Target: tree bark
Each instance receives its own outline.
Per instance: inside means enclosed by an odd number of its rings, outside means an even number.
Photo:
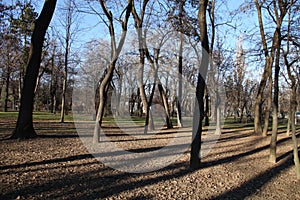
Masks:
[[[183,21],[182,23],[183,13],[184,9],[185,1],[180,1],[179,8],[179,19],[180,33],[179,37],[180,37],[178,61],[178,86],[177,107],[177,126],[179,127],[183,127],[182,116],[182,108],[181,110],[182,104],[182,76],[183,58],[183,42],[184,38],[183,33]]]
[[[257,99],[255,103],[254,116],[254,129],[255,133],[262,135],[261,116],[261,114],[262,98],[266,84],[268,78],[272,72],[272,66],[273,66],[276,49],[278,48],[278,43],[280,39],[280,30],[282,22],[283,19],[286,13],[284,12],[281,13],[280,17],[277,17],[276,22],[277,24],[276,29],[272,37],[272,44],[270,52],[269,52],[265,35],[264,27],[262,17],[262,5],[257,1],[259,0],[255,0],[255,4],[257,9],[259,26],[260,30],[262,44],[263,50],[265,57],[266,58],[264,71],[260,82],[257,94]],[[274,6],[276,5],[276,2],[273,2]],[[275,10],[278,8],[274,9]]]
[[[209,121],[210,111],[209,107],[210,109],[210,103],[209,96],[207,88],[205,90],[205,126],[209,126]]]
[[[57,0],[45,0],[43,8],[40,15],[35,22],[35,25],[32,36],[31,43],[29,59],[24,79],[24,83],[21,96],[21,103],[17,121],[16,126],[13,132],[11,137],[16,139],[17,138],[23,139],[28,138],[36,137],[37,135],[34,129],[33,124],[33,120],[32,116],[34,100],[34,91],[39,71],[41,60],[41,56],[44,38],[48,27],[52,18],[55,8]]]
[[[264,53],[266,58],[264,71],[261,79],[256,97],[256,99],[254,111],[254,130],[256,134],[262,135],[261,112],[262,110],[262,99],[267,80],[270,75],[272,72],[272,65],[273,61],[269,60],[272,58],[270,58],[266,40],[265,35],[264,27],[262,17],[261,6],[258,1],[259,0],[255,0],[256,9],[257,9],[260,32],[263,48]]]
[[[180,41],[179,48],[178,65],[178,88],[177,105],[177,126],[179,127],[183,127],[182,116],[181,108],[182,100],[182,67],[183,63],[182,59],[183,45],[183,33],[180,33]]]
[[[289,43],[291,40],[290,33],[291,27],[291,18],[290,20],[291,14],[291,9],[294,2],[295,1],[291,1],[290,4],[290,8],[288,12],[288,28],[287,39],[288,37],[286,52],[283,53],[284,63],[286,65],[287,69],[288,76],[291,81],[291,86],[290,107],[290,113],[288,125],[288,129],[287,134],[289,134],[290,125],[291,123],[292,129],[293,153],[295,166],[296,176],[299,181],[300,179],[300,163],[298,151],[298,141],[296,135],[295,116],[295,112],[297,108],[297,90],[296,77],[292,75],[291,71],[291,66],[299,60],[296,58],[291,62],[288,61],[288,55],[290,52]],[[300,80],[299,77],[299,73],[298,76],[298,81]]]
[[[205,80],[207,72],[209,61],[209,56],[208,58],[209,50],[209,45],[207,29],[206,16],[206,12],[208,0],[200,0],[199,3],[198,17],[198,21],[200,29],[201,40],[202,52],[201,62],[198,75],[198,79],[196,89],[196,100],[193,118],[192,142],[191,146],[190,163],[190,168],[195,169],[199,168],[201,163],[201,150],[202,122],[205,115],[204,110],[204,102],[203,100],[205,88]]]
[[[289,109],[288,119],[287,124],[286,136],[289,136],[290,134],[291,120],[291,109]]]
[[[281,57],[280,50],[281,46],[280,37],[281,37],[280,30],[278,30],[277,38],[278,36],[277,43],[277,47],[275,63],[274,83],[274,87],[273,106],[273,114],[272,129],[272,133],[270,147],[270,154],[269,161],[273,163],[276,163],[276,152],[278,124],[278,104],[279,86],[279,82],[280,62],[280,55]]]
[[[170,113],[168,101],[166,94],[161,83],[158,78],[158,84],[157,82],[159,92],[162,99],[162,101],[164,108],[165,113],[165,117],[167,128],[168,129],[174,128],[173,127],[173,125],[172,125]]]
[[[144,0],[142,8],[139,16],[138,14],[135,7],[134,1],[133,0],[132,7],[132,12],[135,23],[135,28],[137,32],[139,45],[139,58],[138,75],[137,80],[138,78],[138,87],[142,103],[143,109],[142,111],[144,111],[146,115],[144,133],[147,133],[149,125],[150,130],[154,130],[154,124],[152,119],[152,115],[150,109],[151,104],[149,105],[150,99],[148,103],[147,98],[145,91],[143,80],[144,73],[145,57],[149,54],[147,47],[146,40],[145,36],[146,30],[143,29],[143,25],[144,17],[146,11],[146,7],[149,1],[150,0]],[[154,60],[148,56],[148,62],[149,60],[151,66],[154,66]],[[156,83],[154,82],[154,88],[155,90],[155,85]]]
[[[97,143],[100,142],[100,136],[101,130],[100,130],[103,118],[105,105],[106,105],[107,95],[107,93],[110,80],[111,81],[115,67],[116,59],[115,62],[112,62],[108,69],[106,74],[103,80],[101,81],[99,89],[99,97],[100,99],[98,107],[97,112],[95,123],[93,138],[93,143]]]
[[[9,93],[10,78],[11,72],[10,73],[10,68],[8,65],[7,68],[5,83],[5,98],[4,107],[4,111],[7,112],[8,110]],[[1,96],[1,92],[0,94]]]
[[[272,73],[271,73],[269,78],[268,89],[268,93],[267,108],[265,112],[264,126],[262,134],[262,136],[266,137],[268,132],[269,124],[270,111],[272,106],[272,94],[273,84],[272,77]]]
[[[290,104],[292,112],[291,113],[292,131],[293,150],[294,161],[295,167],[296,177],[299,181],[300,179],[300,163],[298,149],[298,140],[296,136],[295,116],[295,111],[297,107],[296,92],[296,88],[295,84],[292,88],[291,100]]]

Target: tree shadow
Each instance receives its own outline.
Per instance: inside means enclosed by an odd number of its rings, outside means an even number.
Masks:
[[[190,170],[187,162],[180,163],[176,163],[155,172],[146,173],[147,177],[140,174],[133,174],[121,172],[108,168],[97,168],[91,167],[91,169],[84,172],[76,171],[72,173],[66,168],[73,166],[65,167],[66,173],[49,178],[49,180],[41,182],[37,181],[24,186],[15,188],[13,191],[0,195],[0,199],[14,199],[19,196],[24,197],[37,196],[43,193],[51,193],[51,196],[44,198],[55,199],[86,199],[107,198],[124,192],[129,191],[149,185],[152,185],[163,181],[182,177],[196,170]],[[226,192],[214,199],[224,199],[228,198],[233,199],[242,199],[254,193],[277,174],[282,170],[289,167],[293,164],[292,159],[288,159],[283,161],[286,157],[290,158],[291,152],[288,152],[278,157],[278,160],[283,160],[277,166],[263,173],[259,174],[252,179],[243,184],[238,187]],[[63,163],[68,163],[68,162],[94,158],[93,154],[80,154],[82,155],[71,156],[40,161],[35,162],[18,164],[14,165],[0,166],[0,170],[17,169],[23,168],[30,171],[29,167],[40,166],[43,168],[48,164]],[[224,158],[207,162],[203,162],[200,169],[232,162],[243,157],[251,155],[268,149],[270,145],[266,145],[255,149]],[[128,150],[134,152],[139,153],[143,152],[154,151],[163,147],[154,147],[146,148],[147,147]],[[151,196],[145,196],[142,194],[139,196],[133,197],[130,199],[143,199],[154,198]],[[277,145],[292,139],[288,137],[278,140]],[[247,136],[246,134],[239,137],[230,136],[223,140],[231,140]],[[112,154],[99,153],[95,155],[100,157],[111,156]],[[116,152],[116,155],[121,155],[121,152]],[[86,165],[92,165],[90,162]],[[48,170],[52,167],[47,167]]]
[[[72,161],[86,159],[95,157],[91,154],[81,154],[83,155],[70,156],[63,158],[58,158],[33,162],[27,163],[29,162],[19,164],[11,165],[0,166],[0,170],[14,169],[30,167],[34,166],[43,165],[51,164],[55,163],[66,162],[70,162]]]
[[[44,192],[51,193],[51,199],[58,199],[62,198],[67,199],[95,199],[99,198],[102,199],[128,191],[143,187],[148,185],[152,185],[162,181],[179,178],[191,172],[187,163],[177,163],[162,169],[156,172],[147,173],[146,179],[144,174],[133,174],[121,172],[117,172],[111,169],[104,170],[98,169],[92,169],[87,172],[82,173],[78,172],[75,174],[68,174],[42,183],[36,182],[33,183],[20,188],[16,188],[14,191],[0,195],[1,199],[8,199],[15,198],[19,196],[24,197],[37,196]],[[153,198],[149,196],[145,196],[141,194],[141,195],[131,198],[133,199]]]
[[[269,149],[270,145],[265,145],[245,152],[236,154],[232,156],[223,158],[217,160],[206,162],[202,162],[202,168],[204,168],[212,166],[219,165],[232,162],[243,157],[249,156],[259,152],[265,150]],[[289,137],[285,138],[283,138],[277,141],[277,145],[278,145],[292,139]],[[287,156],[289,153],[288,151]],[[283,154],[282,156],[284,156]]]
[[[285,160],[273,168],[270,169],[264,172],[259,174],[253,178],[248,181],[244,183],[238,187],[224,193],[212,199],[216,200],[227,199],[244,199],[249,196],[256,193],[260,188],[270,181],[283,170],[288,168],[292,166],[293,162],[291,156],[288,156]],[[288,155],[283,155],[286,156]]]

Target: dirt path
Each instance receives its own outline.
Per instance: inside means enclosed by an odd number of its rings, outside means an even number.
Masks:
[[[90,154],[76,135],[74,128],[71,123],[63,125],[56,123],[40,123],[36,124],[39,133],[44,136],[36,139],[23,141],[11,140],[4,140],[3,137],[10,132],[9,126],[1,129],[0,152],[1,157],[0,168],[0,188],[1,192],[0,199],[300,199],[300,182],[295,180],[295,175],[292,157],[292,140],[284,134],[280,134],[278,138],[279,142],[278,152],[279,160],[276,165],[268,163],[268,153],[269,137],[265,138],[253,135],[250,130],[242,129],[224,129],[223,133],[209,155],[202,160],[202,168],[193,172],[188,168],[189,152],[185,153],[173,164],[158,171],[140,174],[125,173],[106,167]],[[171,137],[162,133],[154,143],[156,145],[165,144],[163,137]],[[115,139],[127,141],[124,134],[114,135]],[[52,134],[45,137],[45,133]],[[64,130],[69,130],[66,134]],[[142,148],[146,148],[143,144]]]

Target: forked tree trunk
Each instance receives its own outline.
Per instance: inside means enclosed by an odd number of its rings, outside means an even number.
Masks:
[[[21,96],[21,103],[18,117],[16,125],[11,138],[31,138],[37,136],[33,126],[33,120],[32,116],[34,100],[34,91],[39,71],[41,60],[41,56],[44,38],[48,27],[52,18],[55,8],[57,0],[45,0],[43,8],[40,15],[35,22],[35,25],[32,36],[31,43],[29,59],[24,79],[24,83]]]
[[[144,54],[143,49],[140,49],[140,61],[138,71],[138,78],[137,76],[138,82],[138,87],[142,103],[142,109],[145,113],[146,115],[145,126],[148,126],[149,122],[149,116],[150,118],[150,122],[151,126],[150,128],[152,131],[153,127],[153,123],[151,119],[152,118],[148,112],[149,111],[148,107],[149,107],[146,95],[143,81],[144,71],[144,62],[145,58]]]
[[[156,70],[155,73],[154,78],[155,76],[155,78],[151,93],[149,99],[148,103],[147,101],[146,116],[145,123],[144,134],[147,134],[148,132],[148,130],[154,130],[155,128],[152,117],[151,111],[150,109],[154,95],[156,86],[157,72]]]
[[[150,129],[150,130],[154,130],[154,124],[152,119],[152,115],[150,110],[150,106],[146,96],[143,80],[144,73],[145,57],[148,52],[146,43],[146,39],[143,34],[146,34],[146,30],[143,29],[143,25],[144,17],[146,11],[146,7],[149,1],[148,0],[144,0],[142,4],[143,4],[142,8],[139,16],[135,7],[135,1],[133,1],[132,5],[132,9],[131,9],[135,23],[135,28],[137,32],[139,45],[139,56],[138,77],[138,87],[142,103],[143,109],[146,115],[144,133],[147,133],[148,129],[148,125]],[[149,57],[151,65],[154,65],[153,61]]]
[[[104,110],[106,103],[108,89],[108,85],[112,78],[114,69],[120,53],[123,47],[126,38],[128,21],[131,12],[133,0],[128,0],[128,4],[125,10],[125,14],[126,13],[122,22],[122,33],[120,37],[118,45],[116,43],[115,31],[113,23],[114,18],[112,14],[108,9],[104,0],[99,1],[99,2],[106,17],[109,22],[109,29],[111,40],[111,61],[106,73],[103,79],[100,84],[99,91],[100,100],[97,112],[94,130],[93,135],[93,143],[97,143],[100,142],[101,126],[104,113]]]
[[[109,82],[110,82],[113,75],[113,72],[115,68],[115,62],[113,62],[109,67],[106,74],[104,78],[101,82],[99,89],[99,103],[97,111],[97,115],[96,115],[94,131],[93,136],[93,143],[97,143],[100,142],[101,127],[104,113],[104,109],[106,104],[107,99],[107,95],[109,86]]]
[[[259,0],[255,0],[256,10],[257,8],[258,19],[260,32],[265,59],[265,66],[259,86],[258,91],[256,96],[256,100],[254,110],[254,129],[255,133],[261,135],[262,133],[261,115],[262,107],[262,100],[264,91],[266,84],[268,78],[272,72],[272,65],[273,63],[272,56],[269,56],[269,52],[265,35],[264,27],[262,17],[262,13],[261,9],[262,7],[258,1]]]
[[[170,113],[168,101],[166,94],[160,81],[158,79],[158,88],[162,101],[164,107],[165,115],[166,124],[168,129],[174,128],[173,127],[173,125],[172,125]]]

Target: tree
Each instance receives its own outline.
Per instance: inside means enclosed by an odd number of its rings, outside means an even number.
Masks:
[[[257,1],[259,0],[255,0],[255,5],[257,10],[259,26],[263,50],[265,57],[265,65],[264,69],[257,93],[254,114],[254,132],[261,135],[262,133],[261,115],[262,109],[262,101],[264,89],[266,85],[267,80],[270,76],[272,73],[272,68],[274,57],[274,48],[272,48],[271,55],[270,54],[267,44],[267,40],[265,34],[262,15],[262,4]],[[275,33],[273,39],[273,43],[276,42],[275,37]]]
[[[198,21],[199,24],[202,50],[201,62],[198,74],[198,77],[196,89],[196,101],[193,118],[192,142],[191,147],[190,162],[190,166],[192,169],[196,169],[200,167],[201,160],[200,156],[201,148],[202,124],[203,119],[205,115],[204,108],[204,101],[203,101],[205,86],[205,79],[207,71],[209,59],[208,57],[209,47],[208,35],[207,31],[206,12],[207,6],[208,4],[208,0],[199,0]]]
[[[185,0],[181,1],[177,0],[173,0],[168,2],[170,8],[168,14],[168,21],[171,25],[173,29],[175,29],[178,33],[178,41],[179,39],[178,47],[177,64],[177,76],[178,81],[177,86],[176,110],[177,118],[177,126],[182,127],[184,126],[182,118],[183,104],[183,81],[184,61],[183,57],[186,40],[192,41],[198,43],[200,38],[198,29],[197,18],[194,17],[194,11],[189,11],[190,8],[194,8],[190,10],[192,10],[197,7],[196,1],[187,1]],[[187,6],[189,9],[186,9]]]
[[[75,9],[76,9],[76,6],[73,0],[69,1],[69,0],[64,2],[65,6],[63,10],[64,19],[60,20],[61,25],[63,26],[64,32],[64,36],[62,36],[63,40],[61,41],[63,45],[64,51],[64,68],[63,81],[62,92],[61,107],[61,111],[60,122],[63,123],[64,121],[64,117],[66,112],[69,108],[69,105],[67,105],[66,96],[68,85],[68,78],[69,72],[68,68],[69,68],[71,63],[70,61],[71,53],[71,49],[75,36],[78,31],[79,24],[78,23],[78,16]]]
[[[145,132],[147,132],[149,124],[150,124],[150,130],[154,130],[154,127],[151,115],[150,110],[149,111],[150,106],[146,96],[145,90],[145,86],[143,82],[144,70],[146,54],[149,53],[148,48],[147,50],[146,37],[147,29],[148,27],[144,30],[143,26],[145,14],[148,2],[150,2],[148,0],[144,0],[140,12],[140,14],[138,14],[134,1],[133,2],[132,7],[132,11],[133,17],[135,21],[135,28],[137,32],[138,37],[139,49],[139,56],[138,77],[138,82],[139,94],[140,94],[143,107],[143,109],[146,113],[145,130]],[[151,64],[153,67],[153,60],[150,59]],[[150,56],[147,57],[150,58]]]
[[[277,1],[279,2],[273,1],[274,11],[275,17],[273,17],[274,21],[276,25],[277,37],[277,42],[275,46],[276,50],[275,59],[274,86],[274,90],[273,107],[273,117],[272,132],[272,136],[270,146],[270,154],[269,161],[275,163],[276,161],[276,144],[277,140],[278,118],[278,112],[279,114],[278,105],[279,85],[279,81],[280,61],[281,53],[280,48],[281,50],[282,35],[282,31],[281,29],[284,22],[284,19],[288,11],[288,9],[289,5],[284,2],[280,0]]]
[[[12,33],[15,34],[18,39],[19,43],[20,41],[21,51],[20,56],[18,60],[19,60],[19,75],[18,79],[19,93],[19,101],[21,97],[21,91],[23,83],[24,75],[29,55],[30,47],[30,40],[34,25],[34,21],[36,20],[38,14],[34,11],[34,8],[30,1],[29,2],[25,1],[24,2],[18,1],[16,4],[16,8],[19,12],[17,17],[10,20],[10,26],[12,30]]]
[[[295,112],[297,108],[297,75],[298,77],[298,86],[299,88],[299,83],[300,71],[293,70],[293,65],[298,62],[299,58],[299,50],[297,51],[297,47],[298,49],[300,48],[296,46],[295,52],[297,52],[292,56],[288,56],[291,52],[291,43],[293,42],[291,34],[291,13],[294,9],[293,6],[294,2],[293,0],[290,2],[290,6],[288,10],[288,22],[287,33],[286,50],[281,50],[283,51],[284,63],[286,67],[288,76],[290,80],[290,109],[289,113],[290,113],[289,119],[291,123],[292,127],[293,154],[295,166],[296,176],[299,181],[300,179],[300,164],[298,150],[298,141],[296,136],[295,117]],[[291,58],[288,57],[293,57]]]
[[[48,27],[52,18],[56,5],[57,0],[45,0],[44,5],[41,12],[39,16],[35,22],[33,33],[32,33],[30,50],[29,59],[25,74],[21,97],[21,103],[17,121],[16,126],[12,134],[13,139],[20,138],[22,139],[36,137],[37,135],[34,129],[33,124],[33,115],[32,117],[34,98],[34,91],[36,84],[37,78],[39,71],[41,60],[41,56],[44,38]]]
[[[105,16],[107,20],[105,23],[108,28],[110,33],[111,43],[111,58],[110,62],[103,79],[102,80],[99,87],[99,95],[100,101],[97,110],[96,122],[94,130],[93,141],[94,143],[98,143],[100,138],[100,129],[102,122],[106,100],[108,90],[108,86],[112,79],[113,73],[115,69],[116,63],[118,59],[120,53],[123,47],[127,33],[127,27],[132,7],[133,0],[128,0],[126,7],[122,13],[121,16],[124,12],[125,14],[124,18],[125,19],[121,20],[122,30],[121,36],[118,43],[117,43],[116,39],[114,22],[114,18],[113,14],[108,8],[105,1],[101,0],[99,0],[100,4]]]
[[[287,4],[280,0],[276,1],[277,0],[259,2],[258,0],[254,1],[256,7],[258,18],[260,33],[261,37],[262,51],[265,57],[265,66],[256,96],[257,98],[255,105],[254,115],[254,130],[256,134],[261,134],[266,137],[269,117],[269,111],[271,107],[272,81],[272,68],[275,61],[274,86],[273,109],[273,126],[271,147],[271,151],[273,156],[270,157],[270,161],[275,162],[274,153],[276,150],[275,146],[277,135],[277,128],[278,121],[277,117],[278,109],[278,84],[279,66],[281,35],[281,28],[287,12]],[[266,9],[267,13],[268,13],[272,23],[274,23],[274,31],[271,39],[272,43],[269,49],[267,41],[268,40],[263,20],[262,9]],[[261,119],[262,107],[262,99],[266,84],[269,79],[269,89],[267,113],[266,112],[264,131],[262,131]]]

